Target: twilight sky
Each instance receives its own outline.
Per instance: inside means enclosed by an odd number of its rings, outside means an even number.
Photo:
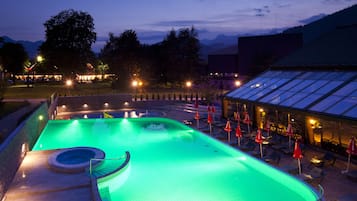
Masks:
[[[357,0],[100,0],[0,0],[0,36],[6,35],[16,40],[28,40],[33,41],[45,39],[44,22],[61,11],[71,9],[87,12],[93,17],[98,40],[107,38],[109,31],[117,35],[128,29],[132,29],[136,31],[141,42],[159,42],[173,28],[177,30],[181,28],[194,26],[199,31],[199,39],[211,39],[219,34],[232,35],[255,33],[305,24],[321,14],[327,15],[356,4]]]

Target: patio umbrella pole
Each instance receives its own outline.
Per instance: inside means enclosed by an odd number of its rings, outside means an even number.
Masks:
[[[263,157],[262,144],[261,142],[260,144],[260,155],[262,159]]]
[[[210,135],[212,135],[212,126],[213,125],[209,124],[210,130]]]
[[[342,172],[343,174],[348,172],[349,171],[350,161],[351,154],[348,154],[348,159],[347,166],[346,170],[343,170]]]
[[[230,144],[230,132],[228,132],[228,141]]]
[[[238,146],[240,146],[240,137],[238,137]]]
[[[299,158],[298,161],[298,165],[299,171],[299,175],[301,175],[301,162]]]

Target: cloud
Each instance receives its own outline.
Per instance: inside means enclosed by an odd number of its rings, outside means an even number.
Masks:
[[[216,23],[218,22],[214,22],[207,20],[175,20],[171,21],[161,21],[153,24],[151,25],[158,26],[163,26],[167,27],[167,26],[171,27],[173,26],[184,27],[188,26],[204,24],[209,24]]]
[[[318,20],[326,16],[326,14],[320,13],[320,14],[309,17],[305,19],[299,20],[299,23],[305,24],[309,24],[310,23]]]
[[[271,12],[269,6],[264,6],[260,8],[254,8],[253,11],[255,14],[253,15],[260,17],[266,16],[265,15],[270,13]]]

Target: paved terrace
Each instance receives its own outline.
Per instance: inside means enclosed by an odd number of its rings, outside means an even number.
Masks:
[[[16,175],[6,195],[5,201],[46,201],[50,200],[53,201],[84,201],[91,200],[90,182],[89,178],[85,173],[75,174],[71,174],[57,173],[49,169],[47,162],[47,158],[51,151],[34,151],[27,154]],[[357,201],[350,196],[356,195],[357,183],[348,179],[341,171],[345,169],[347,158],[343,157],[338,157],[334,165],[323,167],[324,177],[321,183],[325,191],[325,201]],[[169,105],[165,104],[155,104],[154,108],[151,104],[142,109],[162,111],[166,117],[178,120],[179,121],[192,120],[194,116],[194,112],[192,106],[185,104],[173,103]],[[304,156],[302,160],[303,172],[308,170],[306,169],[311,166],[309,160],[316,155],[322,155],[325,151],[310,147],[305,147]],[[286,165],[297,164],[290,154],[289,155],[281,153],[282,157],[279,164],[274,166],[278,168],[282,168]],[[220,122],[214,129],[215,133],[223,131],[223,126],[224,122]],[[207,129],[207,124],[204,118],[200,122],[200,127]],[[357,170],[357,165],[353,163],[350,167],[351,170]],[[267,146],[263,148],[268,152],[273,150]],[[203,106],[201,111],[206,112],[206,107]],[[220,140],[227,142],[225,138],[219,137]],[[236,144],[232,143],[231,146],[238,148]],[[237,139],[231,138],[233,143]],[[202,113],[201,117],[208,116]],[[196,126],[194,121],[192,127]],[[316,186],[311,187],[316,188]]]

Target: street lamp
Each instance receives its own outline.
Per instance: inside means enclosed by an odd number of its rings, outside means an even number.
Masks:
[[[192,86],[192,82],[190,81],[186,81],[185,86],[186,84],[187,91],[186,100],[188,100],[188,96],[190,91],[190,89]]]
[[[73,85],[73,81],[71,79],[67,79],[69,80],[66,80],[65,84],[68,91],[68,95],[70,95],[70,89]]]
[[[240,87],[241,86],[241,82],[238,80],[237,79],[234,83],[236,87]]]

